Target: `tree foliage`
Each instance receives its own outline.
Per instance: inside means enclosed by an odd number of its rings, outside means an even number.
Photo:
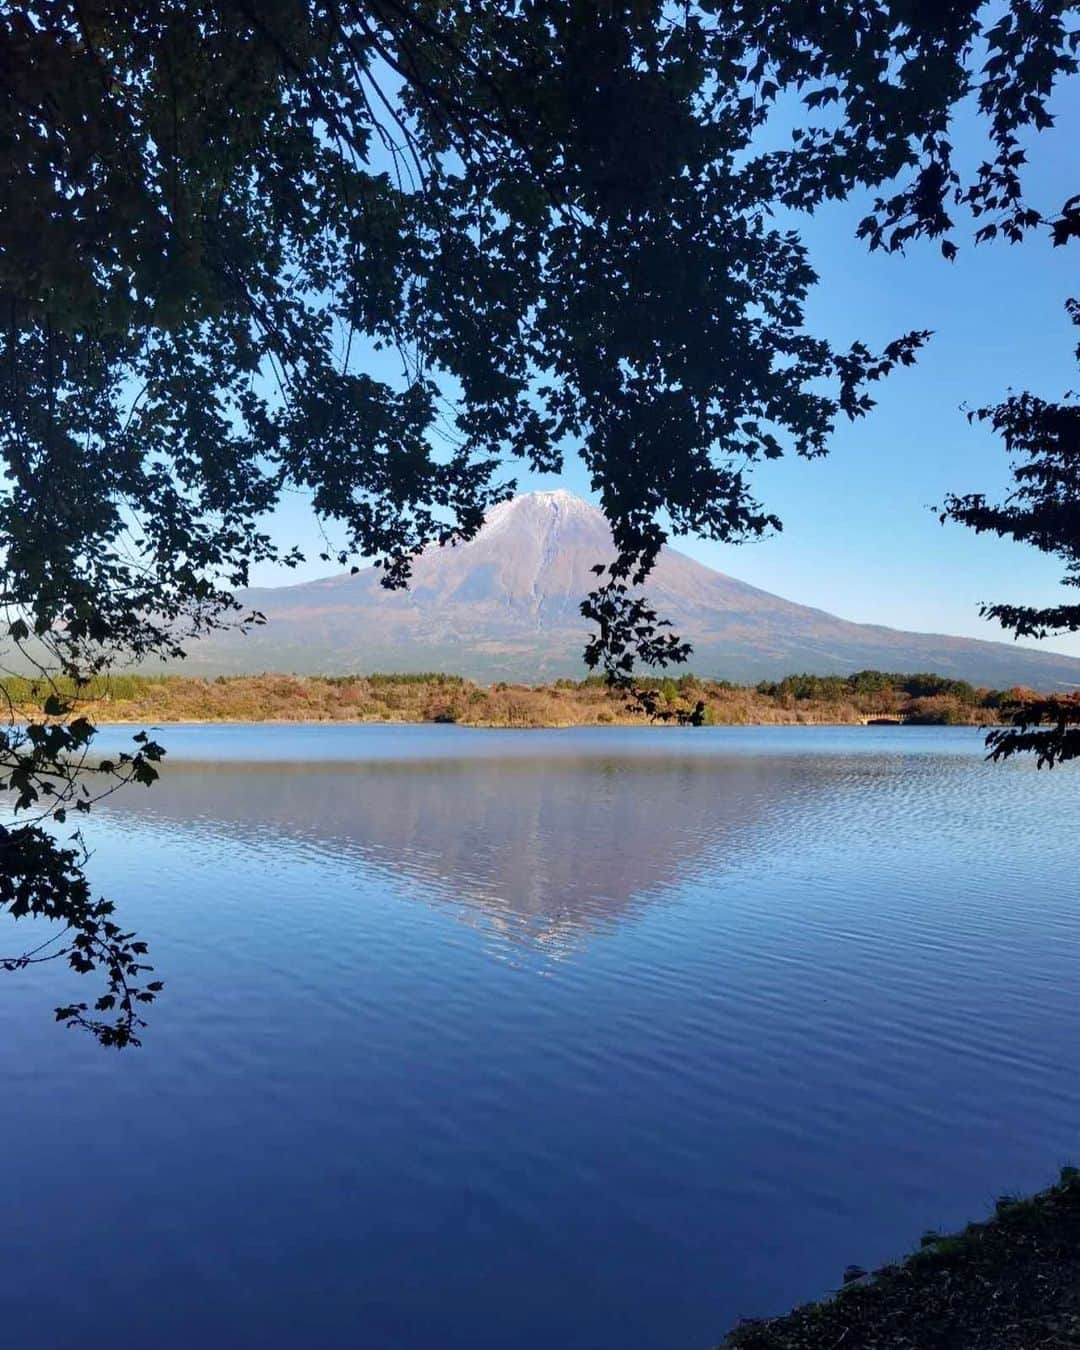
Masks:
[[[1003,503],[989,503],[984,494],[951,495],[942,515],[980,532],[992,532],[1036,548],[1061,560],[1065,567],[1063,585],[1080,588],[1080,407],[1074,394],[1056,403],[1026,392],[970,414],[972,419],[988,423],[1001,438],[1012,459],[1013,490]],[[989,739],[993,759],[1003,759],[1020,752],[1035,752],[1040,767],[1080,757],[1080,690],[1053,697],[1018,696],[1004,706],[1014,725],[995,731]],[[1019,637],[1043,638],[1053,633],[1080,631],[1080,602],[1045,606],[992,603],[983,606],[983,612]],[[1080,326],[1080,300],[1070,299],[1067,307],[1074,323]]]
[[[514,464],[554,472],[580,454],[612,527],[616,549],[585,609],[598,626],[587,659],[615,683],[631,683],[634,664],[677,660],[686,649],[637,591],[670,532],[735,542],[781,526],[751,488],[752,465],[783,454],[824,455],[836,420],[869,412],[871,384],[913,359],[928,333],[899,334],[878,354],[859,341],[840,351],[805,326],[804,301],[816,278],[796,231],[774,223],[775,208],[809,209],[869,186],[879,197],[860,230],[870,247],[896,249],[925,236],[953,255],[956,208],[975,214],[980,237],[1019,237],[1042,222],[1022,194],[1023,132],[1046,126],[1054,81],[1075,71],[1068,5],[1019,0],[1006,4],[630,0],[220,0],[26,0],[0,4],[0,414],[0,589],[13,646],[44,675],[81,683],[126,660],[178,655],[208,627],[248,620],[235,597],[256,562],[297,559],[265,526],[282,494],[300,490],[341,533],[335,560],[376,557],[390,586],[403,585],[418,549],[471,536],[489,506],[514,491]],[[93,731],[55,730],[70,701],[54,692],[37,727],[12,728],[0,747],[0,778],[53,819],[94,796],[81,762]],[[24,912],[80,923],[87,912],[78,866],[40,822],[11,829],[0,850],[13,885],[36,857],[49,886],[25,892]],[[948,136],[955,106],[972,95],[986,123],[989,151],[973,182],[960,181]],[[154,760],[145,744],[98,775],[152,777]],[[124,1006],[107,1037],[121,1044],[135,1025]],[[758,148],[771,121],[792,122],[791,134]],[[1072,229],[1075,199],[1054,227]]]
[[[837,701],[857,696],[891,692],[911,698],[948,697],[962,704],[974,705],[980,698],[979,691],[967,681],[931,673],[902,674],[863,669],[846,676],[836,675],[792,674],[779,681],[762,681],[756,686],[757,692],[776,698],[791,698],[797,700]]]

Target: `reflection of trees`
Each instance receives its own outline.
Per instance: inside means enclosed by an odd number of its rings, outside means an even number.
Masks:
[[[617,920],[637,900],[663,890],[692,874],[708,854],[710,865],[757,848],[776,832],[778,817],[797,816],[811,792],[817,793],[830,782],[829,759],[673,757],[512,760],[477,759],[335,765],[273,764],[173,764],[150,796],[127,798],[117,809],[117,819],[151,818],[265,844],[291,838],[332,858],[362,860],[443,898],[465,902],[521,940],[555,947],[579,931]]]

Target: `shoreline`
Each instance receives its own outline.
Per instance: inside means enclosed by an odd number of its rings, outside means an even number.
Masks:
[[[450,724],[483,729],[671,725],[694,714],[707,726],[815,725],[836,727],[862,725],[965,725],[984,728],[998,723],[1004,694],[932,674],[908,675],[862,672],[852,676],[790,676],[781,681],[744,685],[692,677],[642,679],[659,715],[651,719],[596,677],[531,685],[483,684],[444,674],[344,676],[255,675],[205,679],[189,676],[113,675],[81,688],[60,688],[68,706],[60,717],[83,716],[94,722],[126,725],[301,724]],[[14,678],[4,685],[16,718],[39,720],[52,686]]]
[[[452,725],[465,730],[615,730],[633,728],[648,730],[682,729],[697,730],[716,730],[782,728],[875,730],[883,728],[932,729],[942,724],[899,722],[866,722],[843,720],[818,720],[714,722],[703,728],[681,728],[673,724],[639,718],[615,719],[605,722],[548,722],[517,726],[499,722],[461,721],[442,723],[430,718],[266,717],[169,718],[160,716],[150,721],[137,717],[105,717],[94,720],[98,728],[112,726],[343,726],[423,726]],[[977,732],[993,730],[1006,724],[991,722],[949,725]]]
[[[927,1233],[914,1253],[869,1275],[851,1267],[837,1292],[777,1317],[743,1321],[727,1334],[716,1350],[910,1350],[1051,1350],[1080,1345],[1080,1170],[1067,1165],[1054,1185],[1029,1197],[1001,1196],[991,1217],[953,1234]]]

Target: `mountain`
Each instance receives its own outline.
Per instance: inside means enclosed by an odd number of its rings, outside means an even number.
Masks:
[[[268,623],[246,634],[224,633],[193,645],[185,668],[194,675],[271,670],[324,674],[445,670],[481,680],[539,681],[585,673],[580,656],[588,633],[578,605],[595,582],[591,567],[612,557],[611,537],[603,513],[563,490],[526,494],[493,509],[476,539],[455,548],[431,548],[417,560],[409,592],[387,592],[376,568],[295,585],[245,591],[241,600],[266,615]],[[688,668],[701,675],[749,682],[795,672],[846,673],[867,667],[892,671],[934,671],[994,687],[1024,684],[1047,690],[1080,686],[1080,659],[1013,645],[846,622],[824,611],[798,605],[713,570],[672,549],[664,549],[646,589],[650,599],[695,648]]]

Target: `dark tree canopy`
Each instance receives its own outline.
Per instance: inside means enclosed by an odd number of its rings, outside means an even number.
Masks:
[[[1058,403],[1027,393],[1021,393],[970,415],[991,425],[1012,457],[1013,492],[1002,504],[989,503],[983,494],[953,495],[945,503],[944,516],[982,532],[992,532],[1036,548],[1061,560],[1065,566],[1064,585],[1080,588],[1080,407],[1075,394]],[[1016,724],[990,734],[993,757],[1002,759],[1021,751],[1035,751],[1040,766],[1080,757],[1080,690],[1061,696],[1017,698],[1010,707]],[[1040,606],[990,603],[982,611],[1019,636],[1041,638],[1053,633],[1080,631],[1080,603]],[[1080,299],[1069,299],[1067,307],[1074,323],[1080,326]],[[1080,363],[1080,343],[1075,354]]]
[[[94,729],[58,694],[57,673],[79,682],[125,660],[178,655],[209,626],[244,620],[234,598],[255,562],[296,556],[268,534],[264,518],[285,491],[302,490],[341,534],[340,562],[376,557],[390,586],[404,584],[418,549],[471,536],[491,504],[513,493],[515,463],[556,473],[568,455],[582,456],[613,530],[618,556],[604,568],[585,610],[599,625],[586,657],[616,681],[687,651],[636,592],[669,532],[739,541],[781,524],[751,489],[752,464],[784,454],[824,455],[836,420],[870,410],[869,384],[912,360],[927,333],[900,334],[879,354],[857,341],[841,352],[805,327],[804,301],[816,278],[796,232],[773,223],[776,207],[806,210],[868,187],[880,198],[859,231],[871,248],[897,249],[926,237],[954,255],[954,213],[974,214],[979,237],[1018,237],[1045,222],[1023,197],[1021,135],[1047,126],[1054,82],[1076,71],[1071,5],[1015,0],[1008,4],[712,1],[670,5],[641,0],[417,0],[23,0],[0,4],[0,456],[0,584],[11,644],[52,683],[39,720],[0,735],[0,772],[22,808],[61,820],[122,779],[152,780],[161,748],[144,741],[116,763],[86,761]],[[121,1044],[135,1034],[137,1001],[151,998],[132,938],[91,905],[75,853],[30,816],[0,840],[0,906],[69,922],[71,964],[104,969],[109,987],[93,1012],[80,1004],[59,1014]],[[955,107],[972,95],[987,129],[987,157],[971,183],[957,176],[949,136]],[[763,127],[795,121],[783,149],[757,150]],[[377,349],[395,354],[401,378],[374,375]],[[1054,221],[1067,232],[1077,219],[1075,199]]]

